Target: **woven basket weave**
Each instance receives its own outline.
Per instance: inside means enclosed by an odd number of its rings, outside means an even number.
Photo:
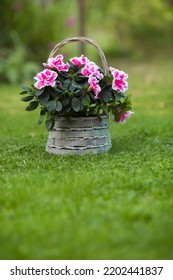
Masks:
[[[46,150],[47,152],[59,155],[64,154],[81,154],[89,152],[97,154],[102,153],[108,151],[111,147],[111,141],[109,132],[108,117],[106,116],[102,116],[100,117],[89,117],[71,118],[68,120],[65,118],[60,118],[56,120],[53,130],[49,132],[48,143],[47,141]]]
[[[104,115],[105,116],[84,117],[72,118],[68,119],[60,117],[55,120],[55,124],[53,128],[49,133],[46,147],[46,151],[50,153],[58,155],[69,154],[77,154],[90,153],[99,154],[108,151],[111,147],[111,140],[109,130],[108,116]],[[54,56],[59,49],[66,44],[71,43],[76,41],[80,41],[84,43],[89,43],[95,47],[101,59],[103,68],[106,76],[108,73],[108,68],[106,59],[104,54],[96,42],[90,39],[83,37],[72,37],[64,40],[57,44],[51,52],[49,58]]]

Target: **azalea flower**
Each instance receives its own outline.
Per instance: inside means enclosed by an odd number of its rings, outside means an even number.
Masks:
[[[63,71],[67,72],[69,69],[70,66],[67,62],[66,65],[63,61],[63,56],[61,55],[57,55],[54,59],[54,57],[48,59],[47,63],[43,63],[44,66],[48,68],[52,68],[50,69],[54,68],[58,70],[59,71]]]
[[[79,67],[82,65],[87,64],[85,63],[89,62],[88,58],[83,55],[79,56],[81,57],[75,57],[71,59],[70,60],[73,65],[77,65]]]
[[[100,73],[100,68],[93,62],[89,62],[91,61],[87,62],[85,66],[81,69],[81,74],[87,77],[90,77],[88,76],[93,75],[99,79],[102,79],[103,78],[103,74]]]
[[[38,73],[34,78],[36,81],[34,85],[37,89],[40,89],[46,87],[44,86],[49,86],[54,87],[55,85],[55,79],[57,78],[58,74],[54,71],[47,69],[43,70],[43,71]]]
[[[89,82],[90,87],[93,91],[95,93],[95,97],[98,98],[98,95],[101,91],[101,89],[99,85],[98,86],[98,82],[97,78],[91,75],[90,76],[88,80],[88,84]]]
[[[128,118],[133,114],[135,113],[131,111],[127,111],[126,113],[122,113],[119,108],[118,110],[116,110],[119,112],[120,118],[119,122],[121,123],[125,123],[127,118]],[[116,119],[115,115],[114,118],[114,122],[118,122]]]
[[[111,67],[109,68],[112,74],[113,78],[112,84],[112,88],[118,92],[125,92],[128,88],[128,82],[125,80],[128,78],[128,74],[127,74],[123,71],[121,71],[117,69]]]

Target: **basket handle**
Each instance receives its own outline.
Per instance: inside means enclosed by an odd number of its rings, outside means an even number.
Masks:
[[[96,42],[94,40],[84,37],[71,37],[73,38],[69,38],[65,39],[56,45],[51,52],[49,56],[49,58],[53,57],[58,50],[65,45],[69,43],[75,42],[78,41],[85,43],[87,43],[94,46],[96,49],[101,59],[103,68],[106,76],[107,74],[108,76],[108,66],[106,58],[103,52]]]

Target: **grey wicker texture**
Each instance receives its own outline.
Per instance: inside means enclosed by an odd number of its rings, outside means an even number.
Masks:
[[[69,154],[77,154],[90,153],[99,154],[108,151],[111,147],[111,140],[109,130],[108,116],[97,116],[95,117],[87,117],[71,118],[68,120],[65,118],[60,118],[56,120],[52,131],[49,132],[48,141],[47,140],[46,150],[47,152],[58,155]]]

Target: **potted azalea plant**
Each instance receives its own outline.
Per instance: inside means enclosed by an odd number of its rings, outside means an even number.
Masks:
[[[94,125],[91,129],[98,130],[94,127],[99,127],[98,122],[103,123],[100,127],[105,127],[105,120],[111,112],[114,122],[124,123],[131,115],[131,100],[127,93],[128,85],[127,79],[128,75],[123,71],[112,67],[108,67],[104,55],[96,43],[90,39],[79,37],[75,38],[64,40],[58,48],[64,44],[75,41],[83,40],[95,45],[101,57],[104,67],[104,71],[94,62],[90,60],[85,56],[74,57],[65,62],[62,54],[58,54],[54,58],[51,54],[46,63],[43,63],[44,69],[34,77],[35,83],[29,87],[22,85],[24,91],[20,92],[26,96],[22,97],[22,101],[29,102],[29,104],[26,108],[27,111],[32,111],[39,107],[40,113],[38,123],[41,124],[45,120],[46,127],[49,132],[49,137],[47,147],[47,151],[57,154],[61,154],[63,150],[71,153],[76,153],[80,149],[80,153],[85,151],[88,148],[96,153],[99,153],[98,148],[99,144],[91,148],[96,138],[96,135],[90,137],[94,137],[90,143],[85,141],[85,145],[81,146],[80,137],[78,131],[81,123],[77,125],[78,129],[76,133],[76,137],[79,144],[70,148],[68,140],[73,136],[61,136],[55,136],[55,132],[60,134],[59,129],[64,129],[63,133],[69,129],[74,132],[72,124],[78,120],[85,122],[91,118],[96,121]],[[65,141],[63,146],[59,144],[57,137]],[[109,144],[107,150],[111,147],[110,137],[108,137]],[[81,125],[82,129],[85,131],[83,123]],[[101,149],[101,153],[106,149]],[[57,51],[57,45],[54,50]],[[48,150],[48,144],[51,148]],[[103,148],[102,140],[101,148]],[[61,127],[57,128],[58,124]],[[57,147],[55,142],[57,142]]]

